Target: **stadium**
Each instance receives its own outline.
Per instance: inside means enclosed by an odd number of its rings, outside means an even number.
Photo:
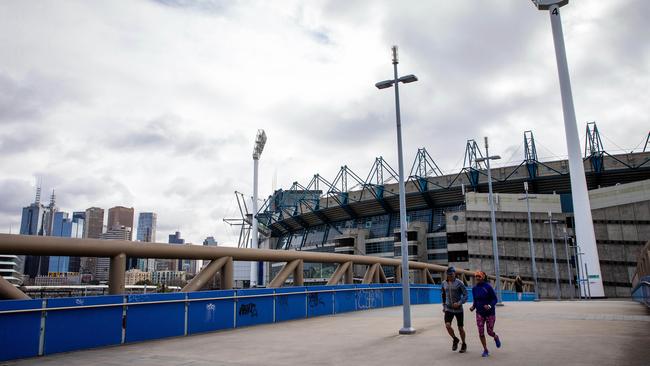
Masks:
[[[258,212],[261,232],[268,232],[261,246],[272,249],[316,251],[400,258],[399,233],[398,173],[381,157],[377,157],[367,175],[359,175],[344,165],[332,181],[317,174],[306,184],[294,183],[290,188],[277,190],[267,199]],[[497,230],[501,276],[522,276],[523,281],[533,281],[527,203],[529,203],[540,295],[544,297],[555,296],[557,276],[563,297],[588,296],[589,269],[581,265],[579,245],[574,242],[573,215],[568,160],[539,161],[532,131],[525,131],[523,141],[523,158],[519,164],[491,169],[496,208]],[[488,176],[481,149],[476,141],[470,139],[466,145],[463,167],[455,174],[443,174],[425,148],[419,148],[406,180],[409,259],[469,269],[481,269],[489,273],[494,271],[488,199]],[[587,123],[583,163],[588,187],[603,283],[606,297],[629,297],[638,255],[650,236],[650,133],[636,151],[611,154],[605,150],[596,123]],[[317,264],[305,268],[305,282],[324,283],[336,268]],[[272,266],[263,272],[272,279],[280,267]],[[530,195],[530,200],[523,199],[525,181]],[[357,268],[354,277],[362,277],[365,269]],[[384,268],[387,277],[393,277],[392,268]]]

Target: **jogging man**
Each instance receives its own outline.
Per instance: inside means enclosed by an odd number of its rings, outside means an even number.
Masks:
[[[464,321],[463,304],[467,301],[468,295],[467,290],[463,282],[456,278],[455,267],[449,267],[446,272],[446,280],[442,285],[442,299],[445,325],[449,335],[453,338],[452,350],[457,351],[459,341],[462,341],[459,353],[465,353],[467,349],[465,340]],[[455,316],[460,336],[460,340],[456,336],[452,327],[452,322]]]

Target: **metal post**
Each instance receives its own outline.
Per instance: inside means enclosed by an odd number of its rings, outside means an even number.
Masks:
[[[581,278],[581,267],[579,259],[579,247],[576,245],[572,246],[571,246],[574,250],[575,254],[576,268],[576,276],[578,288],[578,299],[580,300],[582,299],[581,288],[581,283],[582,285]]]
[[[556,281],[556,291],[557,299],[561,301],[561,296],[559,280],[559,273],[557,261],[556,248],[555,246],[554,235],[552,214],[549,210],[548,214],[549,218],[550,234],[551,234],[552,246],[554,266],[555,277]]]
[[[254,249],[258,249],[258,221],[256,216],[258,209],[257,203],[258,197],[258,171],[259,159],[254,157],[254,167],[253,188],[252,217],[252,240],[251,247]],[[257,286],[258,274],[258,262],[251,262],[250,275],[250,287],[252,288]]]
[[[408,253],[406,227],[407,229],[406,214],[405,191],[403,159],[402,146],[401,123],[399,97],[399,84],[397,67],[398,63],[397,46],[392,47],[393,58],[394,78],[396,117],[397,140],[398,148],[399,184],[400,229],[402,262],[403,315],[403,326],[399,331],[400,334],[411,334],[415,333],[415,329],[411,326],[410,299],[409,272]]]
[[[500,274],[499,257],[499,253],[497,241],[496,220],[495,215],[494,198],[492,186],[490,162],[490,157],[488,147],[488,139],[486,136],[483,141],[485,141],[486,157],[488,181],[488,185],[489,193],[488,197],[490,208],[492,238],[493,254],[495,271],[496,281],[496,289],[498,301],[497,305],[503,306],[502,299],[502,288]]]
[[[582,250],[580,246],[577,246],[579,252],[578,255],[578,263],[580,268],[581,276],[581,282],[580,280],[581,288],[581,293],[583,294],[583,298],[587,300],[587,291],[586,284],[585,282],[587,277],[585,275],[583,268],[582,256],[583,256]]]
[[[555,4],[549,7],[549,12],[553,35],[562,101],[567,148],[569,159],[570,180],[573,206],[575,215],[575,230],[576,238],[581,244],[585,254],[585,261],[592,269],[595,280],[594,294],[599,297],[604,296],[604,292],[591,212],[583,163],[581,156],[580,145],[573,101],[562,28],[559,5]]]
[[[589,274],[588,265],[586,262],[584,263],[586,280],[587,287],[588,299],[592,299],[591,290],[590,278]]]
[[[570,299],[573,300],[573,293],[574,291],[572,277],[572,273],[569,260],[568,240],[567,237],[566,229],[565,227],[564,232],[565,252],[566,256],[569,285],[569,289]]]
[[[125,292],[125,282],[126,260],[126,256],[123,252],[110,259],[109,276],[109,294],[113,295],[122,294]]]
[[[537,273],[536,262],[536,256],[535,247],[533,239],[533,235],[531,215],[530,207],[529,203],[528,182],[524,182],[525,193],[525,197],[527,208],[528,227],[529,233],[529,239],[531,260],[532,270],[535,287],[536,300],[539,300],[539,289]]]

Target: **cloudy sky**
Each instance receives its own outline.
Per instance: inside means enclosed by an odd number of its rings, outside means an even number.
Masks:
[[[400,72],[416,74],[421,81],[401,88],[406,163],[409,167],[418,147],[426,147],[444,172],[460,169],[466,140],[490,136],[492,151],[503,156],[503,163],[523,160],[522,132],[533,129],[540,157],[548,161],[566,155],[558,82],[548,13],[537,11],[528,0],[456,1],[243,1],[145,0],[141,1],[2,1],[0,10],[0,232],[17,231],[22,207],[33,201],[35,181],[41,179],[44,191],[56,190],[60,208],[68,211],[122,205],[159,213],[158,241],[178,229],[188,241],[199,242],[211,234],[224,244],[237,240],[221,219],[238,215],[233,191],[252,194],[252,147],[257,128],[265,129],[269,137],[260,165],[260,197],[268,197],[274,187],[288,188],[294,180],[306,183],[315,172],[332,179],[344,163],[365,178],[375,156],[382,156],[397,170],[393,96],[391,90],[376,91],[373,83],[391,77],[390,45],[400,45]],[[561,9],[579,130],[583,140],[585,122],[596,120],[608,151],[640,149],[650,126],[650,50],[649,1],[579,0]]]

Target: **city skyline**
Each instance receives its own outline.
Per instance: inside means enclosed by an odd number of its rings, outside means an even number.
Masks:
[[[0,231],[19,226],[21,207],[32,198],[34,176],[42,180],[47,193],[54,187],[63,209],[94,206],[109,208],[117,204],[159,213],[162,233],[180,228],[189,242],[198,243],[207,235],[216,235],[225,245],[234,245],[237,233],[220,221],[237,215],[234,190],[252,195],[252,150],[256,129],[265,129],[269,139],[260,162],[260,197],[265,198],[276,188],[288,188],[293,181],[306,182],[316,173],[331,179],[344,163],[357,172],[368,171],[374,158],[382,155],[394,168],[397,164],[390,93],[378,94],[373,83],[390,75],[390,45],[399,44],[402,71],[416,74],[421,81],[403,91],[402,108],[405,161],[412,161],[418,147],[426,147],[443,171],[453,170],[462,159],[466,139],[489,136],[503,163],[522,158],[522,131],[533,129],[542,159],[555,159],[566,154],[556,68],[548,16],[532,10],[530,1],[486,1],[480,8],[471,2],[412,2],[406,7],[394,2],[289,1],[282,6],[262,1],[223,3],[166,0],[133,2],[127,11],[115,3],[91,4],[75,0],[64,4],[21,2],[0,4],[0,31],[8,36],[0,46],[4,58],[0,62],[0,167]],[[574,2],[563,9],[564,31],[577,117],[581,130],[587,121],[598,121],[607,151],[635,149],[647,133],[650,38],[644,15],[650,12],[648,1],[611,2],[588,0]]]

